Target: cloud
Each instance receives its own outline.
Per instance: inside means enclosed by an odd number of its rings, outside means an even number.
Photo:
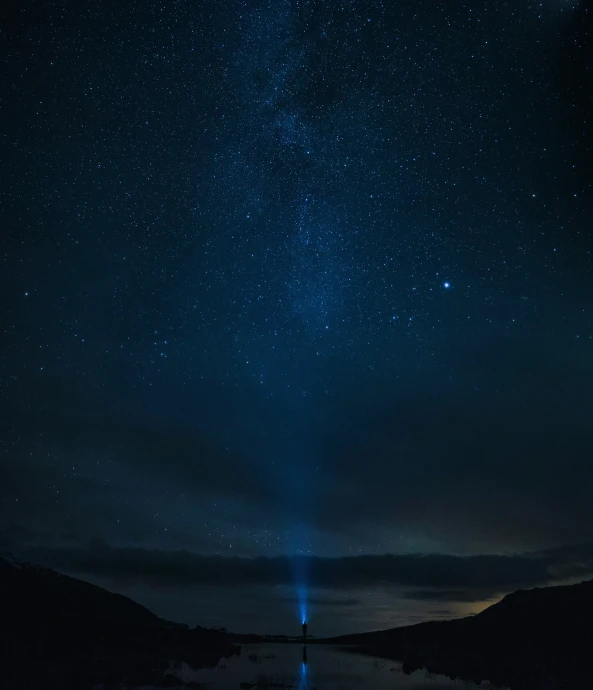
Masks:
[[[416,601],[457,602],[472,603],[484,601],[486,599],[492,598],[492,594],[487,593],[485,594],[479,589],[474,590],[470,589],[462,590],[436,589],[427,590],[421,589],[419,590],[412,590],[404,592],[403,598]]]
[[[322,377],[330,387],[310,420],[305,403],[296,407],[292,398],[279,394],[267,403],[248,390],[234,396],[213,383],[196,383],[156,416],[147,410],[128,416],[121,411],[135,406],[133,389],[117,393],[117,409],[105,393],[81,396],[79,389],[43,378],[44,408],[20,417],[19,435],[44,439],[40,447],[34,443],[0,469],[7,519],[23,519],[23,496],[31,502],[26,509],[31,525],[45,525],[55,533],[69,528],[62,516],[76,513],[80,540],[99,533],[114,540],[112,513],[117,512],[122,525],[139,536],[136,543],[161,547],[151,514],[142,507],[158,503],[158,514],[177,513],[179,492],[205,513],[216,500],[228,500],[242,516],[238,539],[266,526],[271,514],[280,529],[292,529],[298,520],[311,524],[313,546],[330,534],[337,544],[359,542],[363,549],[383,530],[381,542],[390,545],[389,536],[409,532],[451,551],[538,549],[563,543],[566,533],[579,542],[593,539],[592,475],[588,463],[591,434],[586,412],[593,371],[578,353],[566,358],[562,347],[507,339],[460,352],[444,342],[433,369],[394,377],[369,375],[352,383],[337,363],[328,363]],[[210,529],[198,533],[195,522],[177,521],[174,546],[208,551]],[[46,502],[47,487],[60,484],[60,504]],[[61,448],[50,468],[46,460],[45,447]],[[259,553],[246,536],[241,554]],[[455,386],[438,372],[456,370]],[[563,392],[568,384],[573,392],[568,403]],[[311,431],[304,436],[299,430],[304,424]]]
[[[572,578],[583,579],[593,574],[593,543],[530,553],[510,555],[485,555],[463,556],[436,554],[365,556],[339,558],[265,557],[253,558],[206,556],[183,550],[173,551],[112,547],[97,539],[87,548],[68,547],[32,548],[23,554],[31,560],[69,573],[143,583],[155,587],[205,586],[228,587],[293,585],[297,567],[302,568],[305,559],[311,589],[345,590],[366,587],[410,587],[404,594],[405,599],[437,601],[476,601],[516,589],[539,586]]]
[[[362,601],[360,599],[352,598],[337,598],[316,596],[312,596],[307,599],[309,605],[317,607],[323,607],[325,606],[335,608],[353,607],[362,605]],[[286,603],[298,605],[300,601],[297,597],[286,597],[281,600]]]

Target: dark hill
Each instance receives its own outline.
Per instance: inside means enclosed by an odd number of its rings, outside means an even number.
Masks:
[[[433,622],[370,633],[332,638],[331,642],[356,645],[366,652],[404,661],[404,671],[424,667],[434,672],[471,680],[488,680],[494,683],[514,687],[570,687],[590,681],[591,669],[589,663],[593,641],[593,580],[578,584],[516,591],[477,615],[451,621]]]
[[[194,667],[216,664],[221,657],[233,654],[234,646],[224,633],[198,628],[191,630],[186,626],[165,621],[130,599],[74,578],[49,570],[0,558],[0,685],[4,687],[35,688],[39,687],[84,688],[100,683],[161,684],[172,662],[184,661]]]
[[[41,625],[41,618],[60,619],[62,623],[84,620],[92,620],[95,625],[127,625],[188,627],[182,625],[169,623],[158,617],[147,609],[128,598],[80,580],[50,570],[27,564],[19,564],[0,558],[0,600],[2,608],[13,621],[20,625]]]

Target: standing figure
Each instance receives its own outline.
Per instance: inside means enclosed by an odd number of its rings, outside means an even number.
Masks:
[[[305,620],[302,625],[303,634],[303,638],[306,642],[307,632],[307,624]]]

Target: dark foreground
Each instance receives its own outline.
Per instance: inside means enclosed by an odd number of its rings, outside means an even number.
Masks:
[[[94,687],[202,685],[210,667],[218,671],[207,683],[226,683],[232,669],[242,674],[245,661],[230,663],[223,660],[240,653],[237,641],[250,646],[262,638],[244,635],[233,639],[224,632],[166,622],[132,600],[84,582],[49,570],[0,558],[0,688],[53,688],[82,690]],[[415,681],[409,687],[427,687],[425,677],[418,686],[418,670],[473,682],[489,681],[494,685],[546,690],[589,686],[591,672],[590,661],[593,644],[593,580],[576,585],[514,592],[478,615],[453,621],[427,623],[372,633],[345,636],[328,640],[311,640],[308,648],[322,668],[329,663],[340,668],[342,686],[346,679],[344,652],[322,651],[318,644],[342,645],[372,657],[399,661],[388,672],[402,675],[397,684],[407,687],[402,678],[414,673]],[[256,666],[263,658],[276,679],[282,668],[290,666],[291,682],[268,683],[266,674],[253,674],[243,687],[310,687],[306,648],[290,644],[292,638],[278,637],[265,640],[267,645],[274,641],[274,653],[254,656]],[[244,655],[251,669],[251,654]]]
[[[238,649],[225,634],[201,628],[192,629],[160,619],[145,608],[127,598],[53,571],[28,565],[18,565],[0,557],[0,687],[25,689],[41,688],[82,689],[100,685],[116,687],[120,684],[164,686],[178,684],[172,666],[184,663],[195,669],[217,664],[221,658],[233,655]]]
[[[593,645],[593,580],[575,585],[544,588],[514,592],[476,616],[451,621],[433,622],[372,633],[345,636],[323,641],[355,646],[356,651],[403,662],[402,670],[409,673],[421,668],[450,677],[477,682],[487,680],[494,684],[514,688],[565,688],[588,687],[591,681],[591,664]]]

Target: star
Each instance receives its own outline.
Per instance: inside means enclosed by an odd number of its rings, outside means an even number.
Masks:
[[[50,2],[22,16],[7,37],[0,77],[12,98],[4,220],[0,352],[3,433],[0,460],[0,553],[7,527],[14,524],[50,561],[96,537],[110,546],[96,557],[116,556],[116,546],[174,561],[177,553],[259,556],[372,554],[378,549],[470,554],[558,547],[566,533],[593,544],[593,474],[582,460],[591,449],[586,408],[593,374],[585,348],[593,342],[593,251],[590,159],[593,131],[587,124],[586,5],[560,23],[555,17],[577,0],[537,0],[533,12],[516,12],[516,3],[473,3],[465,10],[425,0],[408,3],[213,3],[206,21],[198,3],[134,3],[134,22],[122,3],[95,3],[99,9],[58,25]],[[265,632],[289,631],[293,592],[285,591],[281,606],[252,600],[239,580],[203,617],[240,631],[244,614]],[[392,593],[372,609],[353,607],[336,616],[329,595],[315,633],[354,632],[341,621],[363,614],[353,627],[373,627],[387,609],[392,626],[405,623],[408,610],[427,616],[441,591],[423,585],[394,605]],[[103,40],[80,43],[85,21],[96,16]],[[170,620],[190,618],[172,585]],[[466,601],[445,603],[454,616],[475,600],[468,585]],[[46,506],[45,481],[60,487],[57,512],[55,487]],[[563,472],[556,476],[558,444],[562,444]],[[546,56],[534,73],[533,54]]]

